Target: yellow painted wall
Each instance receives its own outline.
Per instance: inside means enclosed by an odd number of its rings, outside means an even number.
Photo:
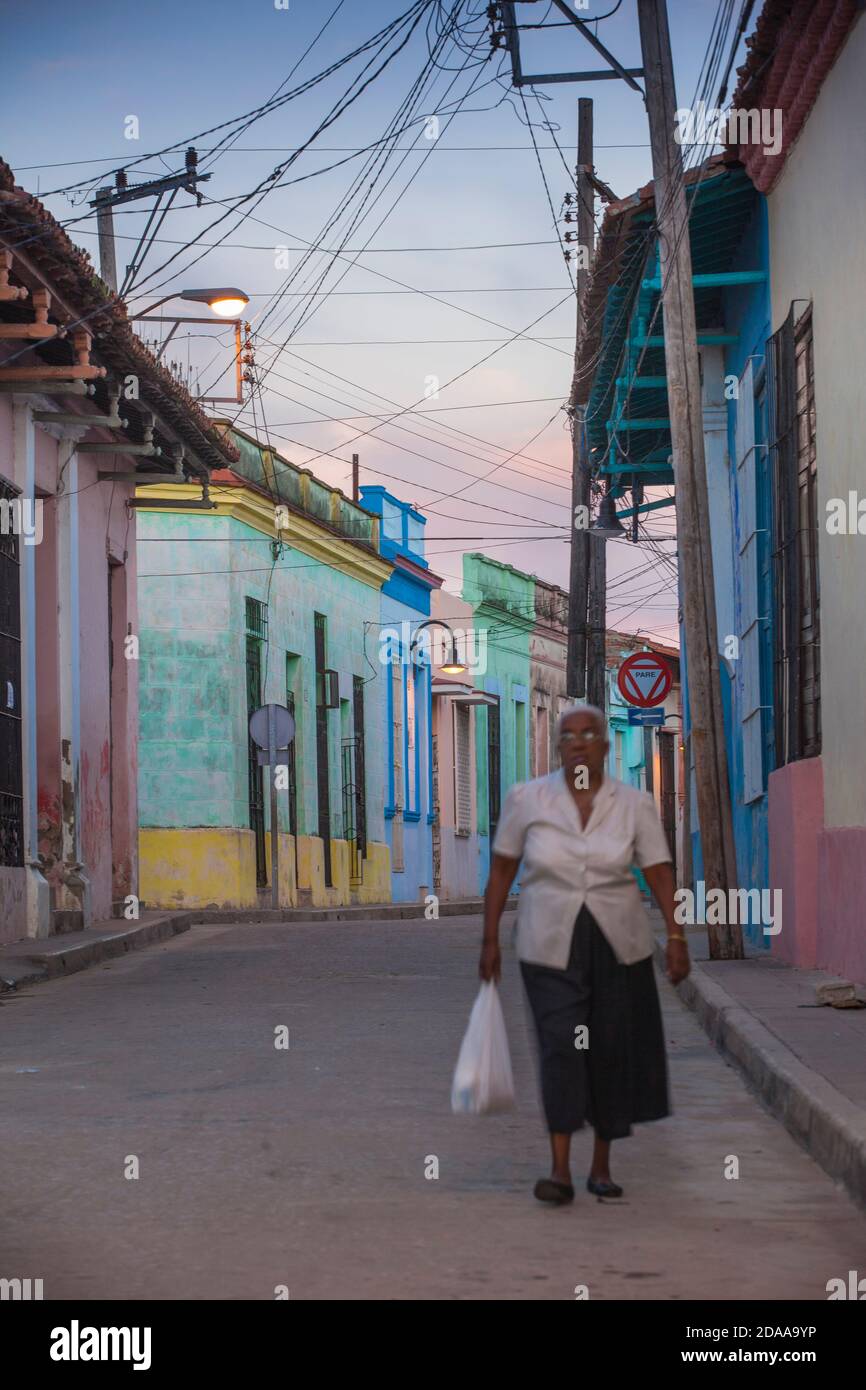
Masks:
[[[290,834],[279,833],[279,903],[281,907],[293,906],[297,904],[295,877],[294,839]],[[270,905],[271,861],[271,847],[270,832],[267,832],[265,842],[266,871],[268,880],[268,905]]]
[[[140,886],[139,895],[147,908],[253,908],[262,904],[256,889],[254,836],[252,830],[223,828],[142,828],[139,833]],[[324,886],[323,844],[319,837],[301,836],[298,842],[298,880],[301,890],[308,890],[313,907],[344,906],[356,903],[372,904],[391,901],[390,855],[387,844],[371,843],[363,867],[363,884],[352,887],[349,882],[349,845],[343,840],[331,840],[333,887]],[[297,906],[293,836],[280,833],[280,902],[283,907]],[[270,836],[265,839],[267,869],[270,878]]]
[[[390,853],[388,845],[384,843],[367,843],[368,856],[363,862],[363,883],[353,890],[354,896],[353,900],[363,904],[373,904],[391,901],[391,876]]]
[[[142,828],[139,832],[139,896],[147,908],[255,907],[257,903],[255,880],[255,852],[253,831],[234,828]]]

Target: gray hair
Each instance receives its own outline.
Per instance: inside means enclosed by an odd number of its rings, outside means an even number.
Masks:
[[[567,719],[578,714],[590,714],[595,718],[602,730],[607,731],[607,720],[604,711],[593,705],[583,702],[578,702],[567,706],[562,710],[557,720],[555,731],[556,738],[558,741],[562,733],[564,724]]]

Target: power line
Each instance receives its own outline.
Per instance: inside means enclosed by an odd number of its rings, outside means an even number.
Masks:
[[[96,181],[100,181],[114,174],[131,169],[148,160],[179,151],[192,144],[198,147],[201,140],[208,135],[235,125],[253,116],[259,117],[269,113],[308,91],[399,28],[407,18],[428,7],[430,0],[417,0],[409,9],[389,23],[359,46],[289,92],[269,103],[263,103],[240,116],[231,118],[187,138],[130,160],[124,160],[116,167],[99,176]],[[86,179],[78,183],[51,190],[41,195],[44,198],[73,191],[91,184],[94,180]],[[299,147],[293,147],[293,152],[300,153],[308,147],[304,145]]]

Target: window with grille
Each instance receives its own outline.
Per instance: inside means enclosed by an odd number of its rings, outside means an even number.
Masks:
[[[392,821],[392,869],[396,872],[402,872],[404,868],[403,824],[404,792],[403,724],[403,667],[398,655],[391,666],[392,694],[392,729],[393,803],[395,809]]]
[[[246,678],[248,719],[262,703],[262,686],[263,652],[267,637],[267,606],[256,598],[246,597],[245,604],[246,632]],[[267,881],[265,845],[264,798],[263,770],[258,761],[258,749],[252,738],[248,734],[248,794],[250,827],[254,831],[257,887],[264,887]]]
[[[526,779],[527,732],[526,703],[522,701],[516,701],[514,705],[514,732],[515,780],[523,783]]]
[[[471,779],[472,775],[471,756],[471,712],[468,705],[456,704],[454,708],[454,761],[456,829],[459,834],[469,834],[471,830]]]
[[[417,760],[416,669],[413,663],[407,667],[406,684],[406,805],[408,810],[413,813],[418,811]]]
[[[549,763],[549,710],[543,705],[537,705],[535,712],[535,776],[545,776],[550,770]]]
[[[317,783],[318,833],[323,845],[324,877],[326,886],[333,886],[331,851],[330,770],[328,739],[329,735],[325,672],[327,668],[327,620],[324,614],[314,613],[314,633],[316,684],[316,761]]]
[[[21,660],[19,539],[12,527],[4,526],[0,532],[0,867],[21,867],[24,862],[23,811],[23,773],[21,719]],[[18,490],[0,477],[0,501],[11,505],[19,495]]]
[[[367,852],[366,783],[365,752],[365,711],[364,696],[365,682],[363,677],[355,675],[353,679],[353,715],[356,769],[355,774],[356,796],[356,828],[359,851],[362,858]]]
[[[784,325],[768,342],[769,383],[772,391],[771,412],[775,618],[774,636],[776,765],[818,755],[821,750],[820,666],[817,477],[813,344],[811,307],[795,320],[793,304]]]
[[[296,695],[296,683],[301,689],[300,658],[294,654],[286,652],[286,707],[295,722],[295,735],[288,748],[287,758],[288,782],[289,833],[296,838],[300,832],[299,802],[298,789],[298,755],[300,739],[300,712]]]
[[[488,832],[491,846],[496,833],[501,807],[500,717],[499,703],[487,707],[488,759]]]

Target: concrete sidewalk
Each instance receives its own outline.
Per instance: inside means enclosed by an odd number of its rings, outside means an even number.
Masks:
[[[839,1009],[816,1004],[816,986],[837,979],[823,971],[797,969],[760,952],[739,961],[709,961],[706,928],[686,928],[694,969],[676,991],[683,1003],[693,1010],[716,1047],[737,1067],[768,1108],[832,1178],[842,1183],[851,1196],[866,1206],[866,1009]],[[664,934],[658,918],[657,958],[664,968]]]
[[[143,912],[137,921],[114,919],[97,923],[93,928],[36,939],[29,938],[0,947],[0,993],[17,990],[62,975],[76,973],[111,958],[163,941],[188,930],[192,923],[193,913]]]

